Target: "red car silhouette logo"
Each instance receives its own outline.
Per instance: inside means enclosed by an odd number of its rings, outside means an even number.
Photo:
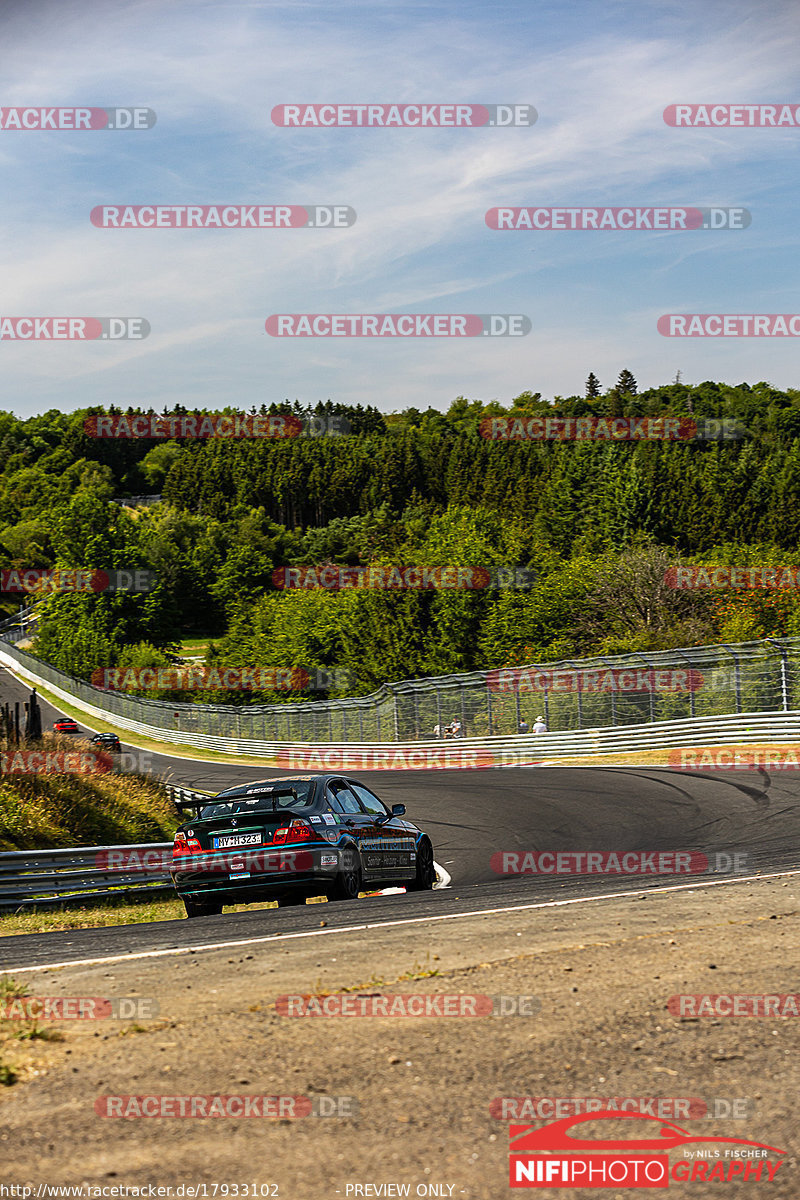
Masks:
[[[510,1153],[584,1152],[654,1151],[667,1152],[680,1146],[707,1143],[723,1143],[756,1147],[781,1155],[786,1152],[763,1143],[745,1139],[716,1136],[712,1137],[697,1137],[677,1125],[656,1121],[647,1115],[632,1112],[603,1110],[594,1113],[567,1117],[539,1128],[528,1125],[509,1125]],[[646,1138],[619,1138],[608,1140],[575,1136],[569,1132],[573,1127],[604,1119],[636,1121],[658,1125],[657,1136]]]

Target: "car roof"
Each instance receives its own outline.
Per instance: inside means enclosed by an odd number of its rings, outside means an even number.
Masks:
[[[267,793],[278,787],[285,788],[299,782],[307,782],[324,785],[328,780],[343,780],[353,783],[358,783],[359,781],[341,773],[329,773],[298,776],[297,775],[252,781],[238,785],[219,793],[210,799],[218,800],[238,798],[258,793]]]

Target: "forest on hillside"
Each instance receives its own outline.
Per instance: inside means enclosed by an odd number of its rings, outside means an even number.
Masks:
[[[384,681],[533,661],[800,634],[800,608],[795,587],[680,591],[665,585],[665,573],[676,564],[795,565],[800,547],[800,390],[779,391],[766,384],[671,384],[640,393],[627,370],[605,393],[592,375],[583,395],[548,399],[526,391],[507,405],[457,398],[446,412],[412,409],[384,415],[375,407],[273,405],[260,411],[294,413],[306,424],[299,436],[284,439],[98,438],[87,431],[99,413],[119,414],[118,408],[52,411],[25,420],[0,412],[0,568],[149,569],[157,582],[148,592],[55,592],[42,598],[34,652],[61,669],[88,679],[99,669],[168,665],[184,637],[210,638],[209,661],[219,666],[344,669],[349,693],[370,691]],[[486,570],[489,586],[470,589],[281,589],[274,573],[281,568],[328,564],[355,567],[472,567]],[[674,440],[517,440],[484,436],[491,418],[513,419],[524,430],[535,417],[594,419],[677,417],[698,435]],[[297,700],[297,692],[204,693],[201,698],[232,702]],[[161,500],[145,507],[125,505],[125,497],[159,495]],[[9,616],[26,596],[6,592],[0,599]]]

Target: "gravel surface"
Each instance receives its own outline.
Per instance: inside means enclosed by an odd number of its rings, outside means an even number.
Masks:
[[[138,997],[157,1003],[157,1019],[58,1022],[64,1041],[5,1042],[3,1056],[16,1063],[21,1081],[0,1091],[0,1155],[5,1183],[172,1186],[205,1183],[210,1198],[216,1185],[276,1185],[280,1200],[399,1195],[380,1185],[409,1185],[407,1194],[495,1199],[508,1191],[509,1118],[499,1119],[499,1098],[662,1098],[660,1114],[699,1137],[712,1134],[760,1141],[787,1151],[772,1183],[670,1182],[671,1195],[693,1197],[764,1194],[795,1200],[798,1196],[798,1017],[673,1016],[666,1005],[673,994],[790,994],[797,984],[799,874],[773,879],[490,915],[350,932],[321,926],[292,941],[17,975],[36,996]],[[536,1015],[289,1018],[276,1007],[280,995],[338,993],[369,994],[535,997]],[[296,1119],[250,1118],[104,1118],[94,1112],[97,1097],[131,1095],[301,1095],[342,1115]],[[601,1136],[631,1136],[632,1121],[610,1123]],[[687,1100],[706,1101],[709,1117],[685,1116]],[[613,1189],[582,1189],[583,1197],[631,1195]],[[530,1106],[518,1112],[520,1123],[538,1122]],[[539,1188],[540,1196],[565,1196],[570,1189]],[[671,1151],[672,1166],[694,1149]],[[364,900],[350,906],[360,918]]]

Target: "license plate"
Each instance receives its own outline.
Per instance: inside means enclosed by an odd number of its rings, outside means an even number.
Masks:
[[[217,849],[237,847],[248,845],[261,845],[262,837],[260,833],[247,833],[249,834],[227,835],[213,837],[213,848]]]

